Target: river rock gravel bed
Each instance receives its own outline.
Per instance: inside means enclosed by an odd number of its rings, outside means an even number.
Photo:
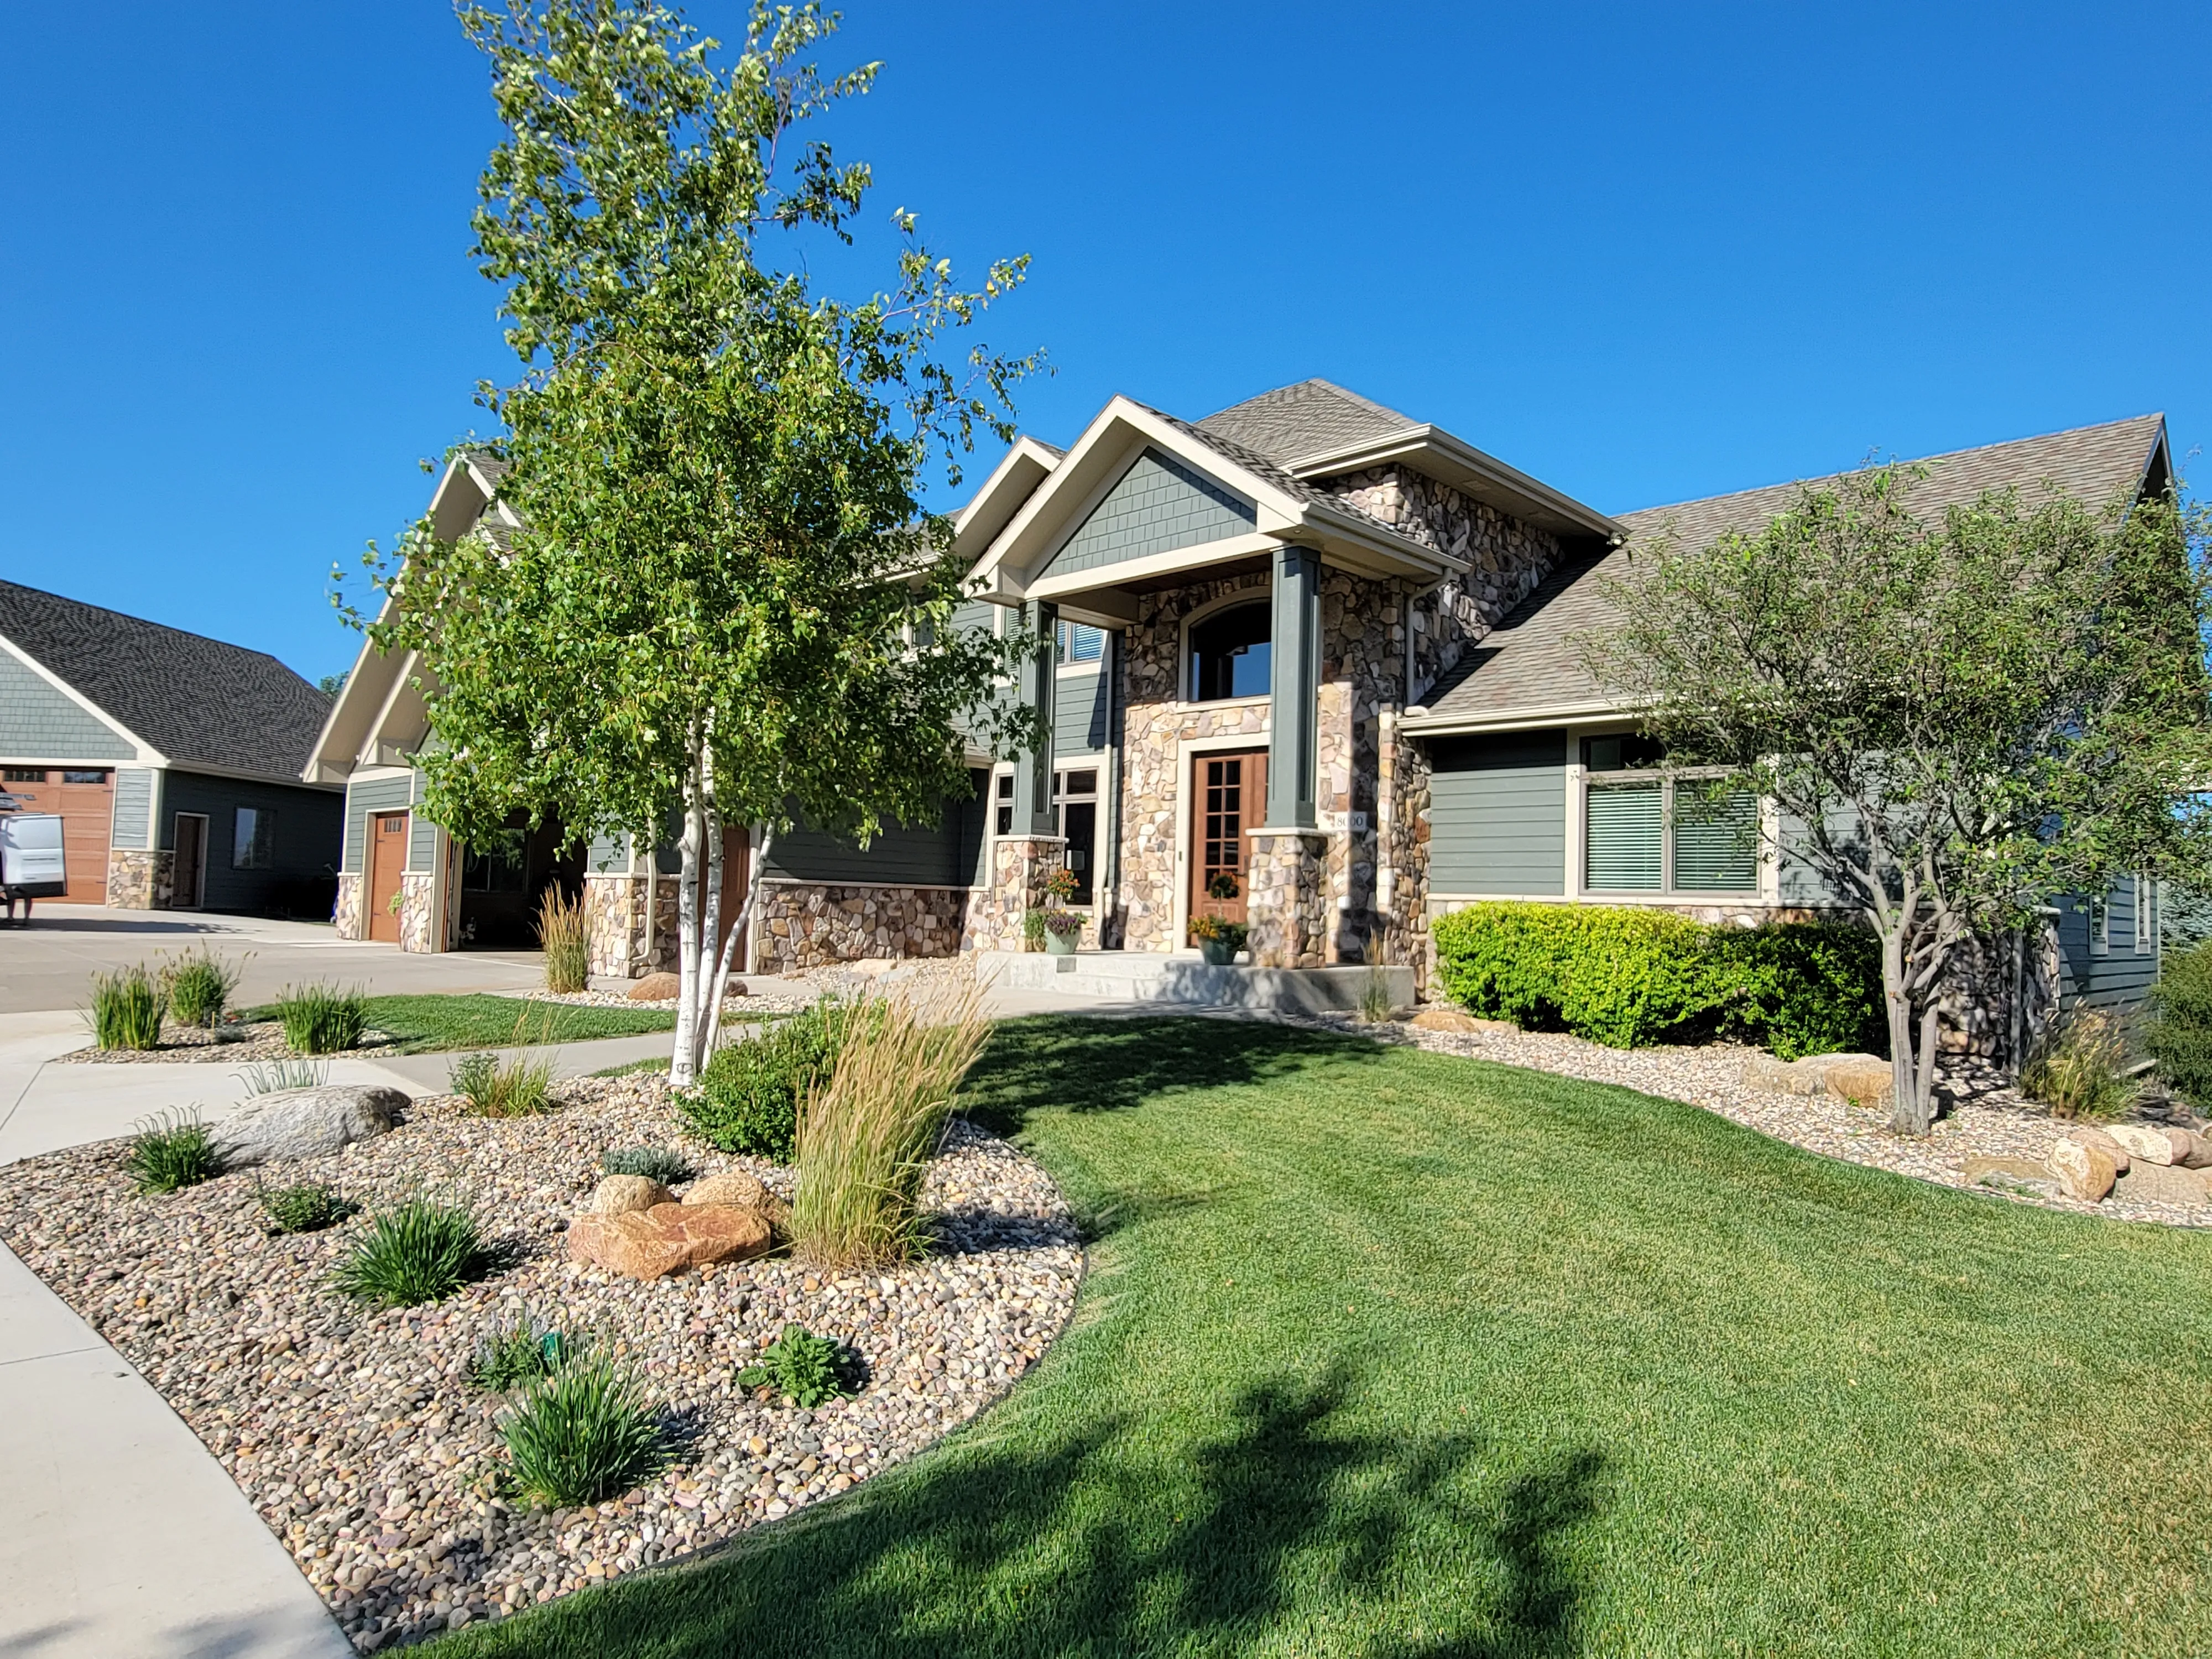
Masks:
[[[820,1275],[779,1255],[641,1284],[566,1260],[563,1232],[590,1197],[605,1147],[673,1145],[704,1175],[745,1168],[787,1198],[792,1171],[715,1152],[682,1135],[659,1076],[563,1084],[554,1113],[501,1121],[463,1115],[453,1098],[418,1100],[398,1130],[263,1179],[328,1182],[364,1212],[321,1234],[265,1237],[251,1171],[165,1195],[139,1196],[118,1170],[119,1142],[82,1147],[12,1164],[0,1192],[0,1237],[145,1376],[226,1467],[363,1653],[461,1626],[670,1559],[837,1492],[914,1454],[998,1397],[1043,1352],[1071,1312],[1084,1261],[1064,1200],[1040,1167],[1003,1141],[956,1120],[924,1188],[937,1231],[931,1255],[886,1273]],[[584,1336],[637,1371],[665,1407],[672,1462],[643,1487],[591,1508],[537,1510],[510,1491],[495,1417],[503,1401],[472,1388],[466,1372],[486,1335],[525,1320]],[[329,1291],[330,1269],[376,1210],[426,1189],[466,1200],[507,1260],[487,1277],[430,1307],[376,1311]],[[858,1395],[806,1412],[738,1390],[733,1377],[789,1321],[849,1344],[864,1383]]]
[[[277,1021],[229,1022],[210,1029],[165,1021],[159,1047],[150,1050],[125,1049],[103,1050],[92,1046],[88,1031],[86,1046],[58,1055],[52,1063],[94,1064],[198,1063],[225,1060],[238,1063],[285,1061],[303,1059],[286,1042],[283,1024]],[[375,1058],[396,1050],[398,1038],[372,1028],[364,1032],[359,1044],[338,1055],[313,1058]]]
[[[1507,1030],[1446,1032],[1392,1023],[1367,1025],[1340,1015],[1302,1022],[1327,1029],[1354,1030],[1389,1042],[1628,1088],[1702,1107],[1766,1134],[1824,1155],[1945,1185],[2106,1218],[2191,1226],[2212,1225],[2208,1208],[2129,1198],[2123,1188],[2101,1204],[2081,1203],[2025,1182],[1980,1180],[1966,1169],[1969,1158],[2020,1158],[2041,1165],[2071,1126],[1990,1077],[1957,1076],[1938,1083],[1950,1103],[1925,1140],[1898,1135],[1887,1128],[1887,1109],[1862,1107],[1835,1097],[1786,1095],[1747,1087],[1741,1080],[1746,1064],[1762,1051],[1727,1042],[1618,1050],[1566,1034]]]

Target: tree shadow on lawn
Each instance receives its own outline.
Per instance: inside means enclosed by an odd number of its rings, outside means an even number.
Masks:
[[[680,1656],[847,1654],[910,1659],[949,1653],[1032,1656],[1240,1652],[1273,1638],[1383,1659],[1563,1659],[1579,1651],[1582,1598],[1561,1536],[1597,1513],[1604,1457],[1593,1447],[1531,1458],[1471,1431],[1413,1437],[1346,1422],[1350,1390],[1341,1369],[1312,1383],[1272,1378],[1245,1389],[1222,1432],[1163,1460],[1158,1436],[1127,1413],[1095,1421],[1044,1450],[971,1441],[867,1492],[756,1533],[710,1559],[580,1596],[462,1645],[467,1652]]]
[[[962,1109],[983,1126],[1002,1134],[1017,1132],[1029,1109],[1060,1107],[1079,1113],[1128,1109],[1165,1094],[1260,1083],[1291,1074],[1320,1062],[1375,1062],[1385,1057],[1382,1046],[1368,1040],[1255,1021],[1188,1015],[1109,1019],[1054,1015],[1000,1022],[963,1088]]]

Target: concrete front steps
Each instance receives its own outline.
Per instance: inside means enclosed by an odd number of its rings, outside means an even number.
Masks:
[[[1380,975],[1395,1010],[1410,1006],[1414,1000],[1414,970],[1406,966],[1348,966],[1301,969],[1207,965],[1194,950],[1167,953],[1103,951],[1056,957],[1046,953],[977,952],[978,974],[988,982],[1011,989],[1044,992],[1110,1002],[1243,1009],[1300,1013],[1358,1011],[1372,977]]]

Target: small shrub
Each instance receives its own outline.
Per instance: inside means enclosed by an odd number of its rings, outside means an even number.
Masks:
[[[1815,1054],[1860,1051],[1887,1055],[1888,1046],[1879,939],[1869,929],[1831,924],[1781,923],[1751,928],[1720,927],[1708,930],[1706,994],[1717,1010],[1722,1031],[1764,1046],[1785,1061]]]
[[[294,1234],[317,1231],[330,1227],[354,1213],[356,1207],[330,1188],[314,1183],[300,1183],[264,1192],[261,1200],[267,1231],[272,1234]]]
[[[799,1103],[834,1069],[854,1016],[852,1005],[826,999],[745,1041],[719,1048],[710,1058],[695,1088],[679,1093],[679,1105],[692,1129],[722,1151],[758,1156],[787,1164],[793,1158]]]
[[[285,988],[276,1006],[288,1045],[297,1054],[314,1055],[343,1052],[356,1047],[366,1027],[366,999],[359,990],[346,992],[329,984]]]
[[[604,1174],[641,1176],[668,1187],[680,1184],[690,1179],[694,1172],[688,1160],[675,1150],[657,1146],[620,1149],[609,1149],[602,1153],[601,1166]]]
[[[523,1494],[543,1504],[563,1507],[598,1502],[636,1485],[656,1471],[663,1457],[661,1428],[638,1380],[605,1358],[589,1357],[566,1364],[525,1393],[498,1424],[512,1463],[514,1482]]]
[[[805,1102],[798,1127],[795,1152],[799,1176],[789,1231],[800,1255],[821,1266],[846,1270],[889,1265],[909,1258],[921,1244],[920,1190],[928,1161],[940,1143],[958,1089],[988,1036],[992,1024],[981,1012],[981,987],[972,976],[955,988],[938,988],[928,1005],[908,997],[864,1005],[854,1012],[833,1070]]]
[[[1046,912],[1039,908],[1025,911],[1023,921],[1023,935],[1024,950],[1031,952],[1041,951],[1043,948],[1047,928]]]
[[[740,1370],[735,1379],[739,1389],[771,1388],[775,1395],[808,1410],[828,1401],[848,1396],[853,1392],[847,1381],[848,1356],[842,1345],[829,1338],[815,1336],[796,1323],[787,1323],[777,1340],[763,1351],[757,1363]]]
[[[336,1270],[333,1283],[343,1293],[386,1307],[408,1306],[437,1301],[484,1270],[488,1256],[474,1218],[466,1209],[419,1197],[376,1218]]]
[[[453,1062],[449,1072],[452,1091],[466,1100],[471,1114],[486,1117],[507,1118],[539,1115],[550,1109],[553,1068],[550,1060],[530,1060],[520,1055],[504,1061],[491,1053],[471,1053]]]
[[[2133,1103],[2137,1091],[2125,1073],[2128,1049],[2125,1029],[2118,1020],[2098,1010],[2079,1009],[2063,1017],[2036,1046],[2021,1071],[2021,1086],[2026,1094],[2050,1107],[2057,1117],[2095,1121],[2120,1116]]]
[[[223,1173],[222,1161],[214,1148],[207,1128],[194,1113],[165,1113],[141,1121],[125,1155],[122,1165],[141,1193],[167,1193],[210,1180]]]
[[[2212,944],[2201,944],[2182,951],[2171,951],[2161,965],[2160,979],[2150,994],[2151,1016],[2145,1032],[2145,1044],[2162,1078],[2184,1097],[2199,1107],[2212,1104]]]
[[[1224,940],[1232,954],[1245,948],[1249,935],[1248,924],[1231,921],[1210,914],[1194,918],[1189,924],[1190,937],[1194,942]]]
[[[544,982],[548,991],[561,994],[580,992],[587,988],[589,967],[589,926],[586,908],[581,897],[569,901],[556,886],[548,888],[542,897],[538,915],[539,939],[544,959]]]
[[[505,1393],[540,1382],[553,1375],[580,1356],[580,1345],[559,1330],[520,1322],[495,1330],[481,1344],[469,1370],[470,1381],[486,1392]]]
[[[235,1074],[244,1085],[247,1098],[295,1089],[322,1087],[329,1081],[329,1062],[302,1059],[282,1061],[247,1063]]]
[[[219,1025],[240,976],[240,968],[222,963],[205,945],[166,965],[161,976],[172,1016],[182,1024],[209,1029]]]
[[[98,1048],[106,1050],[151,1050],[159,1045],[167,1004],[155,979],[142,963],[111,973],[97,972],[92,975],[89,1019]]]

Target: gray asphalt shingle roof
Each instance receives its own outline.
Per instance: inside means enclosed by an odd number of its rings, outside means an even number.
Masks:
[[[1262,393],[1194,423],[1200,433],[1223,440],[1283,465],[1384,436],[1419,424],[1407,416],[1322,379],[1311,379]]]
[[[1282,493],[1297,500],[1324,504],[1367,523],[1400,540],[1409,540],[1400,528],[1350,501],[1286,472],[1275,456],[1256,450],[1209,424],[1223,416],[1208,416],[1208,421],[1194,423],[1147,405],[1139,405],[1167,424]],[[1328,386],[1326,382],[1310,381],[1283,391],[1294,392],[1310,386]],[[1269,393],[1250,401],[1256,404],[1279,394]]]
[[[1607,579],[1628,572],[1632,554],[1669,537],[1691,548],[1707,547],[1725,533],[1754,532],[1796,501],[1801,489],[1842,477],[1781,484],[1615,515],[1630,534],[1623,549],[1567,562],[1555,570],[1465,658],[1443,684],[1429,690],[1427,704],[1432,717],[1485,720],[1606,700],[1604,693],[1580,661],[1580,636],[1607,626],[1615,614],[1600,590]],[[2163,416],[2153,415],[1929,457],[1918,464],[1929,471],[1907,497],[1915,514],[1928,518],[1975,500],[1986,490],[2014,488],[2032,505],[2047,488],[2100,509],[2139,489],[2163,434]]]
[[[332,706],[330,699],[272,656],[0,580],[0,635],[136,735],[179,763],[194,762],[296,782]]]

